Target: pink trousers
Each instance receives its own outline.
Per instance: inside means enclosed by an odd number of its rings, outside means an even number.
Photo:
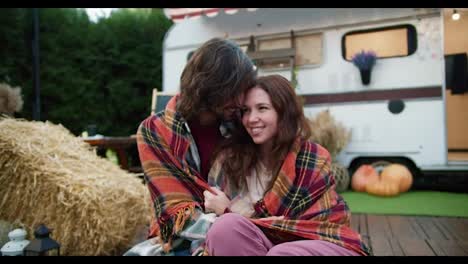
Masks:
[[[283,243],[274,245],[257,226],[246,218],[239,214],[231,213],[227,213],[217,219],[207,233],[206,244],[209,254],[213,256],[358,256],[359,254],[330,242],[319,240],[303,240]]]

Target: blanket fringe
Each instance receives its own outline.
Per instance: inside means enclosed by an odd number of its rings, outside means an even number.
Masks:
[[[186,223],[191,217],[195,211],[195,204],[191,203],[190,204],[186,204],[173,209],[173,213],[167,218],[160,217],[158,220],[159,227],[159,233],[158,235],[160,244],[162,245],[164,252],[168,253],[172,248],[172,239],[174,235],[182,231]]]

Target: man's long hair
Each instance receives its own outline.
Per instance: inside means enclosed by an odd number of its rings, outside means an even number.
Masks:
[[[215,38],[206,42],[197,50],[192,55],[182,73],[180,82],[181,94],[177,109],[187,121],[198,115],[201,111],[206,110],[210,111],[214,113],[221,114],[221,109],[224,104],[242,94],[245,90],[253,85],[256,75],[253,63],[237,44],[229,40]]]
[[[284,160],[295,140],[298,136],[306,140],[310,138],[311,130],[303,111],[303,106],[290,83],[287,79],[279,75],[271,75],[258,78],[254,87],[259,87],[265,91],[269,96],[273,107],[276,111],[278,115],[278,130],[273,139],[273,145],[271,153],[270,164],[274,164],[274,168],[269,168],[273,173],[273,178],[267,187],[266,192],[271,189]],[[222,168],[225,175],[234,188],[238,189],[242,186],[246,186],[247,182],[246,178],[256,167],[259,161],[259,146],[254,143],[252,139],[243,126],[240,126],[238,130],[234,131],[230,139],[223,144],[222,150],[225,156]]]

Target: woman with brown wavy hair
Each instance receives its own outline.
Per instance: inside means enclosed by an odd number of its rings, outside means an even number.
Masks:
[[[241,121],[244,128],[234,133],[226,144],[210,170],[208,181],[215,193],[205,191],[205,210],[210,211],[219,216],[207,232],[205,255],[368,255],[369,251],[358,233],[350,228],[350,211],[344,200],[335,190],[335,181],[330,169],[330,155],[325,148],[308,140],[310,136],[310,130],[303,112],[303,107],[289,81],[280,75],[273,75],[258,78],[256,85],[250,88],[245,95]]]

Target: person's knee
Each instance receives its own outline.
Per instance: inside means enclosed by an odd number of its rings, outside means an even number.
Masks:
[[[287,243],[282,243],[284,244],[279,244],[273,247],[268,251],[266,255],[269,256],[287,256],[291,254],[289,253],[291,252],[287,251],[291,249],[286,245],[285,244]]]
[[[267,256],[346,256],[357,255],[357,253],[342,247],[330,242],[318,240],[304,240],[300,241],[288,242],[279,244],[271,248],[267,254]]]
[[[314,247],[312,242],[307,248],[304,245],[296,243],[288,242],[276,245],[269,250],[267,254],[267,256],[317,256],[324,255],[320,251],[320,249]]]
[[[212,242],[221,239],[225,240],[227,236],[228,237],[232,236],[236,234],[237,230],[241,230],[238,228],[246,219],[242,215],[233,213],[227,213],[220,216],[213,224],[208,231],[206,236],[206,240]]]
[[[264,256],[272,245],[272,243],[267,239],[259,228],[247,218],[239,214],[229,213],[223,215],[216,220],[208,231],[206,238],[206,247],[210,255],[217,256]]]

